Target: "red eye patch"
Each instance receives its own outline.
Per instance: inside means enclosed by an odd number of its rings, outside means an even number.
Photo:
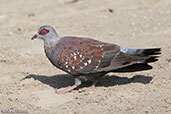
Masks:
[[[39,32],[40,35],[45,35],[50,32],[48,31],[50,30],[43,28],[45,29],[41,29]]]

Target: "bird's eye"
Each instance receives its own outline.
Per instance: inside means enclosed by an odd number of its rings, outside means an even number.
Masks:
[[[43,28],[45,29],[40,30],[39,33],[41,35],[45,35],[50,32],[48,31],[50,30]]]

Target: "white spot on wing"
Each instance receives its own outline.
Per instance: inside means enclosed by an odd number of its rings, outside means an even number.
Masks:
[[[101,60],[98,60],[99,63],[101,63]]]
[[[97,69],[99,66],[94,67]]]
[[[87,66],[87,63],[84,63],[85,66]]]
[[[99,44],[95,47],[99,47],[100,48],[104,46],[104,44]]]
[[[66,68],[68,68],[68,65],[66,65]]]
[[[75,69],[75,66],[72,66],[72,69]]]
[[[81,57],[84,55],[79,55]]]
[[[77,52],[75,53],[79,55],[79,51],[75,51]]]
[[[91,59],[89,59],[88,61],[89,65],[91,63]]]
[[[67,64],[68,64],[68,62],[64,63]]]
[[[76,54],[74,57],[75,61],[77,58]]]

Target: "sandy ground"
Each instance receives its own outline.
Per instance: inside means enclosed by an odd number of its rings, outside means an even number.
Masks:
[[[171,114],[171,0],[0,0],[0,113],[12,112],[36,114],[108,114]],[[73,84],[73,78],[62,71],[53,67],[45,56],[43,48],[43,42],[39,40],[31,41],[31,37],[37,32],[37,29],[42,25],[52,25],[57,31],[60,36],[70,35],[91,37],[98,40],[118,44],[125,47],[134,48],[139,48],[162,47],[162,54],[158,62],[151,64],[154,68],[149,71],[121,74],[111,73],[107,76],[102,78],[96,88],[92,89],[84,87],[88,84],[84,84],[79,90],[74,90],[73,92],[60,95],[55,94],[54,89],[58,89],[66,87]]]

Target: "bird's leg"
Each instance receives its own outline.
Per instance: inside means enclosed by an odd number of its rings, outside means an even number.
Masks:
[[[79,78],[75,78],[75,84],[73,86],[66,88],[62,90],[56,91],[57,94],[63,94],[69,92],[70,92],[74,89],[78,87],[81,83],[81,80]]]
[[[93,84],[88,88],[94,88],[97,83],[98,83],[99,79],[97,79],[93,81]]]

